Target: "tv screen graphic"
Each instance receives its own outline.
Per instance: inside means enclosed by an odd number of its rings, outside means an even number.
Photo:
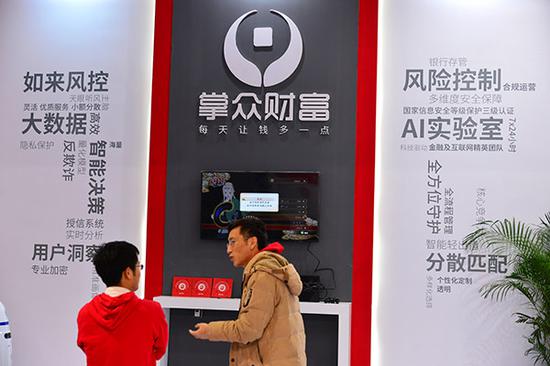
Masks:
[[[227,239],[227,227],[233,221],[246,216],[256,216],[265,222],[270,241],[317,241],[319,237],[319,172],[251,172],[229,171],[202,171],[201,176],[201,239]]]

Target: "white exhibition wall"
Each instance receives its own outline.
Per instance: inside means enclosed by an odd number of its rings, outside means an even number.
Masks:
[[[508,366],[531,365],[533,361],[522,354],[529,346],[523,337],[530,331],[514,323],[513,312],[524,309],[522,300],[515,295],[502,302],[482,299],[478,291],[483,284],[503,276],[511,270],[507,257],[465,251],[460,244],[463,237],[473,229],[472,225],[481,220],[512,218],[535,224],[550,208],[548,160],[548,136],[550,129],[545,110],[550,97],[550,45],[547,40],[550,33],[550,2],[543,0],[418,0],[414,1],[380,0],[379,45],[377,187],[374,261],[373,366],[431,365],[464,366]]]
[[[506,366],[531,365],[524,355],[526,330],[515,324],[512,314],[523,303],[516,296],[500,303],[482,299],[478,288],[510,270],[505,258],[464,251],[459,242],[478,220],[513,217],[534,223],[550,208],[547,137],[550,132],[544,111],[550,96],[550,47],[548,43],[550,4],[547,0],[380,0],[377,193],[374,265],[373,366],[429,365],[470,366]],[[0,223],[0,300],[7,310],[13,335],[13,365],[84,365],[84,356],[76,346],[76,315],[79,308],[103,288],[89,261],[95,246],[108,240],[125,239],[144,246],[154,12],[154,0],[1,0],[0,5],[0,104],[2,108],[0,143]]]
[[[95,246],[110,240],[128,240],[141,247],[144,262],[147,172],[154,17],[154,0],[1,0],[0,5],[0,104],[2,108],[0,143],[0,166],[2,170],[0,182],[0,300],[6,307],[13,336],[13,366],[42,365],[84,365],[84,354],[76,347],[76,315],[81,306],[102,290],[102,285],[90,262]]]

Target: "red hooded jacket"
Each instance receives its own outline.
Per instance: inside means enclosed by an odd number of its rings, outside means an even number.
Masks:
[[[279,254],[283,254],[281,253],[285,250],[284,249],[283,245],[278,242],[274,242],[267,245],[267,246],[260,250],[261,251],[268,251],[273,252]]]
[[[154,366],[157,360],[163,356],[166,350],[168,338],[167,322],[160,306],[157,302],[139,299],[134,293],[130,292],[116,297],[112,297],[106,294],[101,294],[95,297],[79,311],[77,320],[78,326],[78,335],[77,344],[86,354],[88,366]]]

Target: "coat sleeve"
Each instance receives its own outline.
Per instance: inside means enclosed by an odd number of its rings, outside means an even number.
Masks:
[[[85,347],[84,336],[82,330],[82,326],[83,318],[85,317],[84,313],[84,309],[81,309],[78,314],[77,319],[77,329],[78,327],[77,336],[77,344],[80,349],[85,352]]]
[[[241,308],[237,320],[231,321],[218,321],[209,323],[209,340],[214,341],[218,341],[235,342],[244,344],[252,342],[260,338],[273,315],[275,306],[277,301],[276,296],[276,278],[264,272],[259,271],[252,274],[245,290],[246,292],[241,300]]]
[[[167,322],[165,317],[164,312],[158,303],[154,302],[156,319],[155,320],[155,330],[153,348],[153,355],[157,361],[165,354],[167,348],[168,340],[168,329]]]

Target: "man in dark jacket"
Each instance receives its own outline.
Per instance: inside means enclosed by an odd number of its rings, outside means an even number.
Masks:
[[[243,284],[238,320],[195,324],[196,329],[189,332],[196,338],[217,341],[231,342],[229,366],[306,366],[305,335],[298,297],[302,288],[300,277],[294,267],[280,254],[283,250],[282,244],[276,243],[268,244],[265,226],[261,220],[249,216],[230,224],[227,248],[227,254],[235,267],[244,267]]]
[[[167,323],[163,311],[158,303],[148,300],[141,300],[134,293],[138,288],[142,267],[138,259],[138,249],[130,243],[120,241],[107,243],[100,247],[93,258],[93,262],[97,272],[107,287],[104,293],[96,296],[80,310],[77,321],[78,325],[78,335],[77,344],[86,354],[88,366],[154,366],[166,351],[168,336]]]

